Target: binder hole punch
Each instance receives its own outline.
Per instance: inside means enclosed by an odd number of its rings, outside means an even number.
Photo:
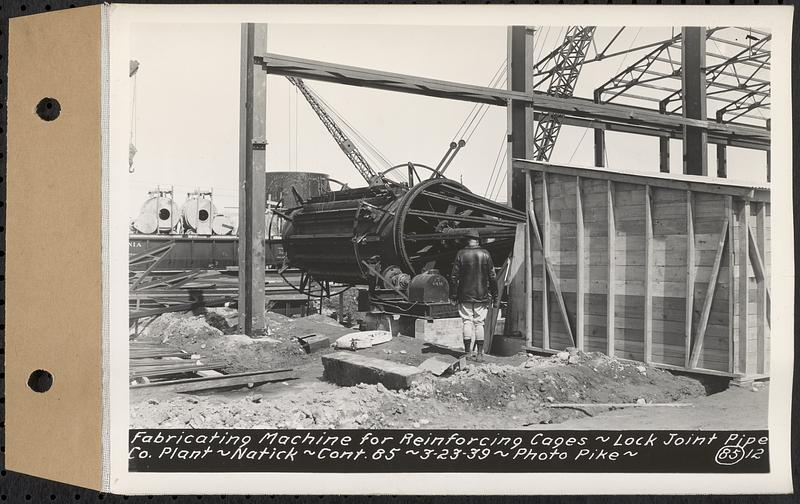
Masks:
[[[36,109],[36,113],[43,121],[52,121],[59,117],[61,110],[60,103],[56,99],[47,97],[41,100],[37,105]]]
[[[40,369],[31,373],[27,382],[30,389],[35,392],[42,393],[47,392],[51,388],[53,381],[53,377],[51,373],[45,370]]]

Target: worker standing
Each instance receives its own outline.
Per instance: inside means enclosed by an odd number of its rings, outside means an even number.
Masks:
[[[496,305],[498,296],[498,290],[493,262],[488,251],[480,247],[480,238],[477,232],[469,232],[467,236],[467,246],[459,251],[454,260],[451,277],[451,297],[458,305],[459,314],[463,323],[463,338],[465,350],[469,354],[476,355],[477,360],[482,360],[484,337],[484,324],[490,304]],[[473,339],[475,344],[473,349]]]

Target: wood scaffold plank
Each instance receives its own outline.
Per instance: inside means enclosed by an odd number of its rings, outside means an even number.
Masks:
[[[750,262],[749,253],[749,242],[748,235],[750,211],[750,202],[745,200],[742,205],[739,218],[739,247],[738,292],[739,318],[739,328],[738,340],[739,352],[736,371],[745,375],[748,373],[748,315],[749,295],[748,266]]]
[[[644,362],[649,364],[652,360],[653,315],[652,291],[654,263],[653,256],[653,236],[652,203],[651,188],[649,185],[645,185],[645,271],[645,281],[644,330]]]
[[[614,200],[614,182],[607,180],[607,227],[608,249],[608,271],[607,294],[607,355],[614,356],[615,352],[615,257],[616,228],[615,223]]]
[[[694,301],[695,275],[695,241],[693,209],[694,198],[692,191],[686,191],[686,198],[687,228],[687,258],[686,293],[685,320],[685,366],[690,368],[690,363],[692,343],[692,333]]]
[[[715,258],[710,277],[701,315],[698,324],[698,328],[690,359],[690,368],[696,368],[698,364],[703,345],[712,303],[722,259],[726,240],[730,225],[727,215],[720,232]]]
[[[585,251],[583,207],[581,189],[581,179],[578,175],[576,178],[576,229],[577,261],[576,284],[576,347],[582,351],[584,348],[584,312],[585,308],[584,301],[585,281],[584,277],[585,271]]]

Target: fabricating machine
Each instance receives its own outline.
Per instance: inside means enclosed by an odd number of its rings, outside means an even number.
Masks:
[[[454,307],[450,306],[448,280],[442,275],[449,275],[455,255],[464,244],[465,234],[476,231],[498,267],[504,262],[512,250],[517,223],[524,222],[525,214],[491,200],[475,195],[460,183],[439,176],[434,169],[432,177],[413,184],[416,166],[409,165],[410,185],[394,183],[385,178],[366,187],[332,192],[308,199],[296,208],[286,210],[282,242],[289,266],[300,269],[306,275],[303,287],[313,282],[328,282],[349,285],[365,285],[369,287],[360,297],[360,310],[367,311],[366,302],[384,312],[433,318],[453,315]]]

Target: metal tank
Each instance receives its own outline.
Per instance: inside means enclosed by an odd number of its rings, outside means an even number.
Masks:
[[[525,214],[493,201],[474,194],[461,184],[447,178],[434,178],[418,183],[410,188],[404,185],[379,184],[368,187],[331,192],[308,200],[300,207],[290,212],[282,234],[282,242],[289,265],[303,270],[316,279],[353,285],[366,284],[394,268],[412,277],[434,267],[448,275],[456,252],[463,246],[467,232],[476,232],[483,238],[491,239],[484,246],[491,253],[496,264],[501,265],[511,252],[517,223],[525,221]]]
[[[187,199],[181,210],[181,215],[184,231],[201,235],[209,235],[213,234],[213,230],[212,225],[214,217],[218,215],[216,208],[213,203],[210,192],[196,192],[187,194]]]
[[[133,223],[133,228],[139,233],[146,234],[167,233],[174,232],[180,221],[180,215],[179,208],[172,198],[172,191],[155,190],[148,193],[148,198],[143,204],[137,217]]]

